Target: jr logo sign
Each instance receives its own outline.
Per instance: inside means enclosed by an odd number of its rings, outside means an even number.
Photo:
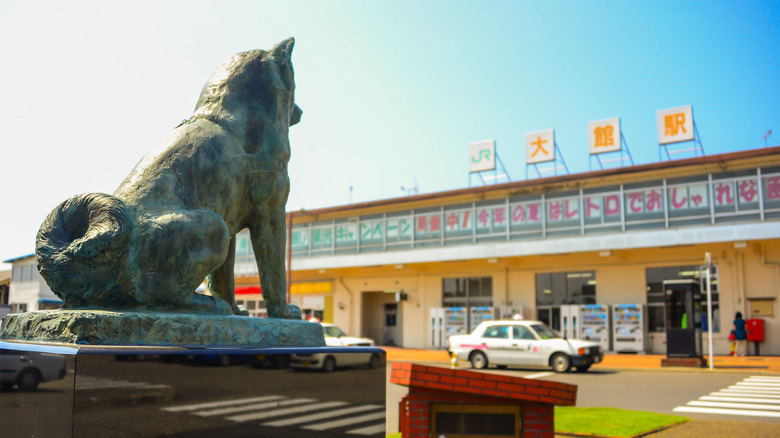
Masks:
[[[486,140],[469,144],[469,171],[473,173],[478,172],[495,169],[495,140]]]

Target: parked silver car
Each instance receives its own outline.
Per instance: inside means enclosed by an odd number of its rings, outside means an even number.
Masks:
[[[290,366],[294,369],[319,369],[329,373],[338,367],[358,365],[367,365],[372,368],[376,368],[382,365],[382,355],[375,353],[346,353],[336,352],[332,353],[324,352],[323,353],[305,354],[292,354],[290,358]],[[348,335],[336,326],[332,324],[322,323],[326,343],[327,347],[375,347],[373,339],[358,337],[353,337]]]
[[[41,382],[56,380],[64,378],[66,374],[66,364],[65,357],[59,354],[14,350],[0,349],[0,387],[6,391],[16,385],[22,391],[31,391],[36,389]]]

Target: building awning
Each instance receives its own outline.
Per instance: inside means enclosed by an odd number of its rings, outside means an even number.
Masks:
[[[244,286],[240,287],[236,287],[235,290],[235,295],[240,295],[261,294],[261,287],[259,286]]]
[[[39,299],[38,298],[37,303],[42,304],[60,304],[64,303],[60,300],[58,299]]]
[[[33,253],[31,254],[30,254],[13,258],[12,259],[4,260],[3,263],[11,263],[15,261],[27,258],[29,258],[33,257],[37,254]]]
[[[303,283],[295,283],[290,286],[290,294],[305,294],[328,293],[332,292],[332,282],[305,282]],[[241,286],[235,288],[235,294],[238,295],[261,294],[261,286]]]

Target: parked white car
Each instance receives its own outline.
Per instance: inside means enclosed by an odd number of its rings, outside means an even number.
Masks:
[[[0,349],[0,387],[6,391],[16,385],[22,391],[34,391],[41,382],[63,379],[66,374],[66,361],[62,355],[30,351]]]
[[[376,353],[346,353],[336,352],[332,353],[322,352],[324,353],[304,354],[292,354],[290,357],[290,367],[297,369],[320,369],[326,372],[330,372],[339,367],[358,365],[367,365],[372,368],[378,368],[382,363],[382,357]],[[372,339],[360,337],[353,337],[348,335],[336,326],[332,324],[322,323],[327,348],[328,347],[374,347],[375,343]]]
[[[509,321],[487,321],[482,323],[468,335],[449,336],[449,352],[457,356],[459,361],[469,361],[473,368],[482,369],[489,366],[506,367],[512,365],[551,367],[555,372],[567,372],[573,367],[582,372],[586,371],[595,363],[600,363],[604,356],[599,345],[594,342],[561,338],[540,321],[522,320],[513,320]]]

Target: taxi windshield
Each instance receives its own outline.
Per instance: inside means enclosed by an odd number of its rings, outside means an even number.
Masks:
[[[560,337],[554,333],[550,328],[543,324],[534,324],[530,326],[537,334],[541,339],[552,339]]]
[[[346,336],[346,333],[345,333],[337,327],[335,326],[324,326],[323,329],[325,336],[332,337],[337,337]]]

